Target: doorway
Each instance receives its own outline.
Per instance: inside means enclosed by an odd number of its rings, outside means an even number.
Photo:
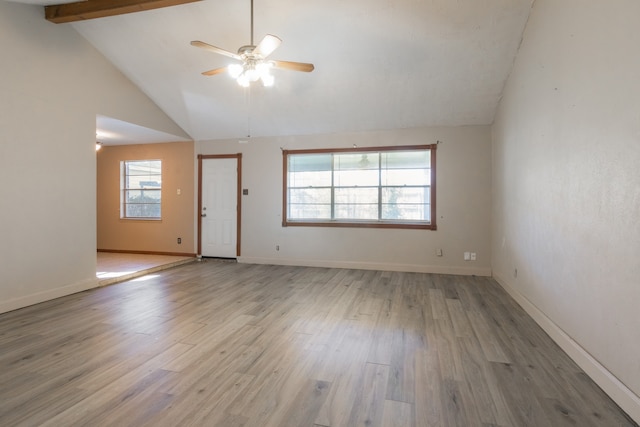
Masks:
[[[198,155],[198,255],[204,257],[229,258],[235,258],[240,255],[241,193],[241,165],[242,153],[228,155]]]

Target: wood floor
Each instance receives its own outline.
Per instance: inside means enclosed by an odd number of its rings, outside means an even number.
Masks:
[[[98,251],[96,259],[96,275],[99,281],[100,286],[103,286],[139,277],[146,274],[159,271],[179,265],[195,261],[195,258],[186,256],[175,256],[147,254],[108,252]]]
[[[258,426],[262,427],[415,426],[636,426],[549,338],[492,279],[485,278],[407,273],[254,265],[204,261],[162,271],[147,280],[120,283],[0,315],[0,426]]]

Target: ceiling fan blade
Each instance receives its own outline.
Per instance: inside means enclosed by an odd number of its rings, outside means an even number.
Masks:
[[[219,54],[233,58],[238,60],[242,60],[240,56],[236,54],[200,41],[196,40],[197,41],[191,41],[190,45],[197,47]]]
[[[200,74],[207,76],[211,76],[219,74],[224,72],[227,71],[227,67],[220,67],[222,68],[218,68],[203,72]]]
[[[275,60],[271,62],[273,62],[275,68],[285,69],[294,71],[309,72],[313,71],[315,67],[313,64],[307,63],[284,61]]]
[[[259,43],[253,51],[253,54],[265,58],[271,54],[275,49],[277,49],[282,42],[282,40],[276,36],[269,34],[267,34]]]

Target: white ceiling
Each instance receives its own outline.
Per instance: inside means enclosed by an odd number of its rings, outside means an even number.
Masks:
[[[190,46],[190,40],[200,40],[233,52],[250,41],[250,0],[208,0],[168,8],[60,25],[71,25],[99,50],[195,140],[238,138],[248,136],[271,136],[328,133],[416,127],[491,124],[506,79],[511,69],[533,0],[254,0],[255,43],[268,33],[278,35],[284,42],[269,58],[314,63],[313,73],[274,70],[276,82],[273,88],[264,88],[255,82],[250,90],[242,89],[226,74],[209,77],[201,76],[202,71],[227,65],[235,60]],[[28,0],[24,3],[46,3]]]
[[[100,142],[104,145],[118,145],[141,144],[187,141],[185,138],[152,129],[109,117],[98,115],[96,118],[96,142]]]

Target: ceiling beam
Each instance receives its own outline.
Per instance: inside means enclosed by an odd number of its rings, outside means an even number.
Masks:
[[[45,6],[45,18],[50,21],[56,23],[65,23],[111,16],[149,10],[194,2],[199,0],[87,0],[73,3]]]

